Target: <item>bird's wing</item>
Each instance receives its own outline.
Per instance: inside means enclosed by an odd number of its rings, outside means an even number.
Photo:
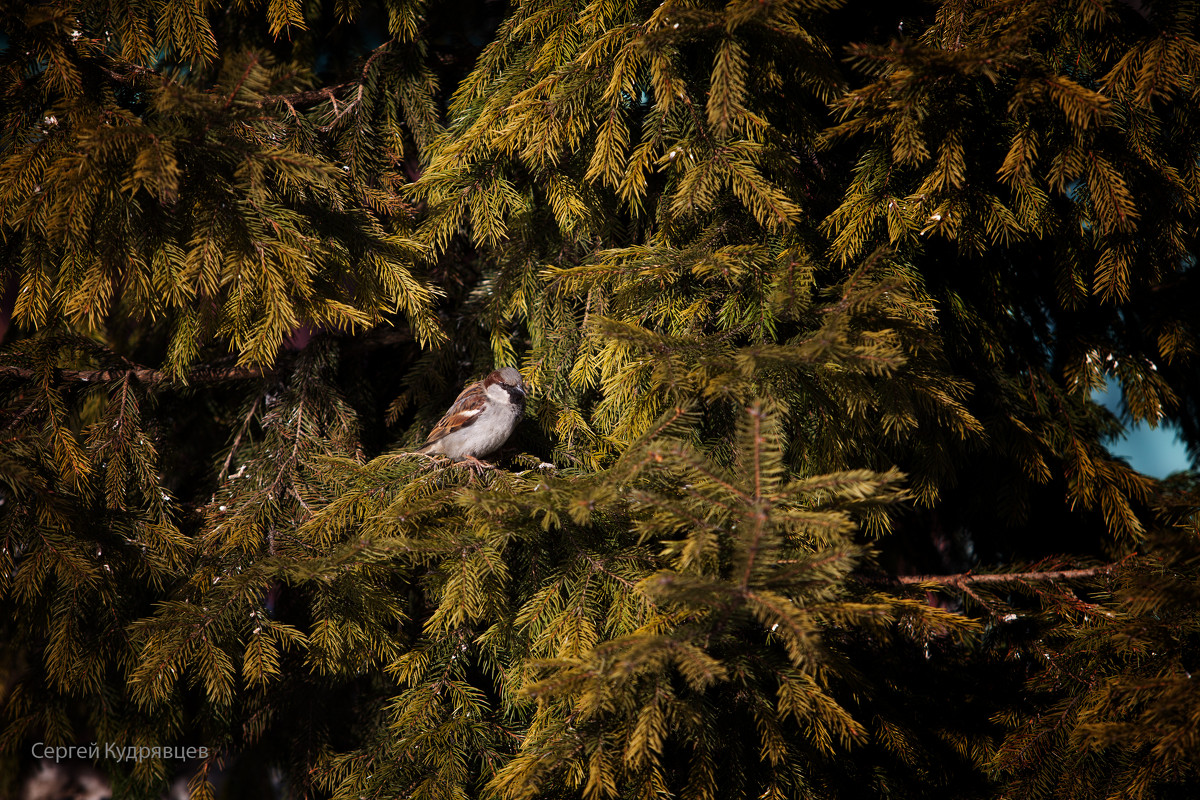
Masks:
[[[460,394],[447,412],[441,419],[430,433],[426,443],[431,444],[458,430],[472,423],[482,411],[486,403],[486,395],[481,381],[467,386]]]

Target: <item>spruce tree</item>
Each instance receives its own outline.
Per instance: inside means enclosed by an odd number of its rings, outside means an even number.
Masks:
[[[15,795],[38,750],[85,745],[120,797],[157,798],[181,775],[192,797],[546,798],[1189,797],[1200,787],[1198,492],[1192,472],[1157,482],[1110,455],[1104,445],[1130,421],[1174,424],[1200,453],[1200,391],[1195,364],[1200,172],[1197,8],[1188,2],[756,2],[424,3],[94,3],[57,0],[5,6],[0,154],[0,642],[0,795]],[[533,391],[525,419],[489,471],[413,453],[464,384],[500,366],[518,366]],[[1110,380],[1123,391],[1121,417],[1091,399]],[[178,759],[160,748],[204,748]]]

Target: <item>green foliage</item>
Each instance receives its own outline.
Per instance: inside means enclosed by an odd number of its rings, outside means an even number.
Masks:
[[[63,2],[6,6],[0,146],[0,756],[0,795],[15,795],[32,745],[206,746],[203,761],[96,759],[120,797],[157,798],[181,771],[193,797],[541,798],[1186,797],[1196,788],[1197,489],[1191,473],[1161,482],[1138,473],[1104,449],[1123,423],[1090,398],[1111,380],[1124,392],[1123,420],[1176,423],[1200,451],[1200,388],[1193,363],[1200,156],[1194,4],[940,2],[871,9],[835,2],[519,2],[486,29],[483,3],[106,3]],[[501,365],[519,366],[532,391],[528,415],[489,471],[413,453],[464,383]]]
[[[846,578],[868,555],[854,540],[852,514],[900,499],[893,487],[899,476],[858,472],[787,481],[778,415],[768,404],[754,404],[740,419],[732,464],[715,464],[686,441],[660,434],[626,453],[637,483],[627,491],[640,541],[661,540],[661,567],[629,588],[646,598],[652,616],[634,631],[590,645],[584,652],[535,662],[535,678],[521,693],[538,704],[520,751],[493,779],[489,788],[502,797],[534,797],[547,790],[610,798],[664,791],[713,796],[805,793],[823,786],[835,766],[830,757],[873,735],[852,709],[856,670],[834,644],[823,641],[827,631],[905,638],[899,630],[967,634],[970,621],[899,599],[848,590]]]
[[[182,375],[210,340],[225,342],[242,363],[271,364],[282,342],[300,325],[351,331],[379,323],[388,314],[402,309],[421,343],[437,341],[442,335],[429,307],[435,291],[413,273],[422,249],[395,224],[406,217],[404,206],[379,188],[350,180],[320,140],[314,121],[298,115],[292,100],[310,78],[298,65],[276,64],[269,54],[230,55],[204,88],[115,59],[117,54],[73,27],[84,22],[65,13],[45,22],[41,6],[28,8],[8,47],[4,161],[0,168],[0,221],[10,257],[5,270],[19,281],[14,321],[36,329],[61,322],[84,332],[102,331],[112,315],[145,319],[168,336],[166,366]],[[15,53],[30,48],[53,53],[40,81],[17,77],[38,67]],[[191,43],[179,43],[184,52],[212,54]],[[52,80],[59,68],[72,79]]]

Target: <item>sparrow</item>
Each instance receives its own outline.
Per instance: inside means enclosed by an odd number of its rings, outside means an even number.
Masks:
[[[478,459],[492,453],[504,444],[516,427],[523,413],[527,392],[521,374],[511,366],[494,371],[482,380],[466,386],[430,434],[425,446],[416,452],[427,455],[444,455],[456,461],[464,460],[477,467],[492,468]]]

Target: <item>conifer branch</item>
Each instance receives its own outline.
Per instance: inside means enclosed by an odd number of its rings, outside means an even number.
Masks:
[[[753,441],[752,455],[754,460],[753,467],[754,492],[753,515],[753,533],[747,551],[746,564],[740,583],[741,592],[747,592],[755,563],[758,556],[767,520],[767,514],[763,507],[761,446],[764,441],[761,428],[762,420],[762,410],[757,404],[748,410],[753,430]]]
[[[599,572],[609,577],[622,585],[627,589],[631,591],[635,590],[637,585],[636,583],[608,569],[602,562],[585,551],[581,550],[578,552],[595,572]]]
[[[1049,582],[1087,579],[1111,573],[1120,564],[1109,564],[1097,567],[1063,570],[1054,570],[1006,573],[982,574],[964,573],[944,575],[910,575],[898,576],[897,580],[903,584],[920,584],[931,583],[965,589],[972,584],[993,584],[1019,582]]]
[[[214,743],[187,786],[193,796],[213,794],[217,759],[237,760],[239,775],[330,797],[633,795],[889,795],[998,797],[1186,795],[1200,767],[1194,672],[1200,664],[1200,543],[1192,526],[1200,485],[1192,475],[1152,483],[1102,448],[1123,423],[1089,398],[1111,377],[1134,418],[1183,423],[1189,444],[1200,440],[1200,386],[1184,360],[1195,344],[1191,234],[1200,224],[1200,128],[1195,123],[1196,4],[1182,0],[1063,4],[935,1],[896,15],[844,15],[831,2],[513,3],[500,15],[474,0],[448,16],[421,2],[389,3],[383,45],[364,44],[385,20],[344,1],[321,26],[293,0],[237,4],[218,19],[192,0],[96,4],[42,0],[7,15],[0,73],[10,76],[0,157],[0,425],[0,674],[0,797],[25,795],[13,776],[39,774],[27,743],[112,738],[131,744]],[[467,484],[402,446],[416,441],[458,380],[491,364],[524,364],[537,395],[512,444],[526,455],[572,465],[549,480],[503,467]],[[932,528],[953,530],[955,551],[1000,554],[976,571],[897,576],[888,569]],[[158,800],[181,765],[94,758],[131,800]],[[1142,553],[1105,564],[1091,553],[1135,545]]]
[[[370,70],[377,59],[388,52],[391,42],[386,42],[374,50],[364,63],[360,79],[282,95],[271,95],[263,98],[260,105],[276,102],[283,103],[295,114],[295,106],[302,107],[328,100],[331,104],[333,109],[333,118],[331,122],[319,128],[323,132],[331,131],[335,124],[360,103],[364,95],[364,89]],[[337,93],[352,87],[357,87],[354,99],[339,108]]]
[[[58,369],[54,372],[58,382],[75,383],[103,383],[133,378],[144,384],[166,383],[176,380],[164,372],[144,367],[132,367],[91,370]],[[215,383],[233,380],[254,379],[272,376],[275,371],[252,367],[236,367],[201,367],[189,372],[186,379],[187,383]],[[13,366],[0,366],[0,379],[8,377],[24,380],[35,380],[41,373],[37,370]]]
[[[229,109],[243,86],[260,60],[256,54],[251,54],[242,75],[228,95],[224,108]]]
[[[304,106],[326,100],[336,103],[336,93],[341,90],[356,85],[356,82],[345,82],[338,84],[330,85],[283,95],[275,95],[264,97],[262,101],[263,105],[272,102],[281,102],[291,106]]]

